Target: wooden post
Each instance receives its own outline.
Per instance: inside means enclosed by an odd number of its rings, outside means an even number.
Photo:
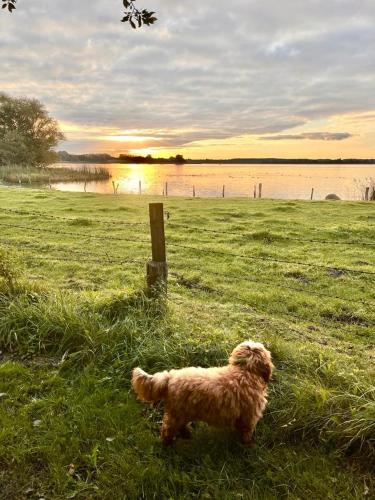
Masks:
[[[259,183],[259,198],[262,198],[262,183]]]
[[[168,197],[168,182],[166,182],[165,185],[165,196]]]
[[[311,193],[311,197],[310,198],[312,202],[314,195],[314,188],[312,188]]]
[[[139,194],[142,194],[142,181],[139,181]]]
[[[197,197],[196,196],[195,186],[193,186],[193,198]]]
[[[156,296],[162,291],[166,292],[167,285],[168,267],[166,260],[165,231],[164,230],[164,210],[163,203],[152,203],[149,205],[150,227],[151,231],[152,253],[152,260],[147,263],[147,286],[148,294],[152,296]]]
[[[257,192],[256,183],[254,186],[254,198],[258,197],[257,196]]]
[[[225,185],[223,185],[222,193],[222,197],[225,198]]]
[[[369,192],[370,188],[368,187],[366,187],[365,194],[365,201],[368,201],[369,199]]]

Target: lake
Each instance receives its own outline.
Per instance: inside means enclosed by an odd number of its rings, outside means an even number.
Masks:
[[[249,165],[207,164],[182,165],[110,164],[71,164],[63,163],[56,166],[76,168],[85,166],[91,168],[103,167],[109,170],[112,180],[86,183],[86,192],[113,193],[113,180],[118,187],[118,194],[129,193],[138,194],[141,182],[142,194],[162,195],[165,188],[165,183],[168,183],[168,196],[192,196],[194,186],[197,197],[222,197],[223,185],[225,185],[225,197],[254,197],[254,185],[262,184],[263,197],[279,199],[310,199],[312,187],[314,190],[314,200],[324,199],[327,194],[334,193],[343,199],[350,200],[362,199],[364,187],[375,182],[375,165],[276,165],[254,164]],[[64,191],[84,191],[84,183],[59,183],[52,187]]]

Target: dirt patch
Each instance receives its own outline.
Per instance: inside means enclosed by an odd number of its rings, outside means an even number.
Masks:
[[[333,277],[336,278],[338,278],[344,275],[345,275],[345,271],[343,269],[335,268],[331,268],[328,270],[328,274]]]
[[[201,282],[201,280],[199,277],[187,278],[182,275],[178,273],[171,273],[176,279],[178,285],[182,286],[185,288],[192,290],[194,289],[204,291],[208,293],[213,293],[216,291],[215,290]]]
[[[304,284],[309,284],[310,282],[309,278],[305,276],[302,272],[298,271],[292,271],[284,273],[284,276],[294,279]]]

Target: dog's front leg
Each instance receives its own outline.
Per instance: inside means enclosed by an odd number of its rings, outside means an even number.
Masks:
[[[171,445],[173,442],[179,431],[179,425],[178,427],[177,422],[170,414],[166,413],[164,415],[162,424],[161,429],[161,437],[165,445]]]
[[[253,436],[256,424],[257,423],[249,422],[251,421],[244,422],[246,421],[241,418],[237,420],[236,424],[236,428],[239,433],[242,444],[249,445],[253,444]]]

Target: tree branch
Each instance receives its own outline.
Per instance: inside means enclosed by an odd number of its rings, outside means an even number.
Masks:
[[[146,9],[140,10],[136,8],[135,4],[136,0],[123,0],[123,4],[126,10],[123,17],[121,22],[127,23],[134,29],[139,28],[145,25],[149,26],[153,24],[157,21],[157,18],[154,16],[155,12],[151,12]],[[2,4],[2,9],[6,9],[10,12],[16,9],[17,0],[1,0]]]
[[[9,12],[12,12],[15,8],[16,10],[16,5],[17,0],[2,0],[2,9],[8,9]]]

